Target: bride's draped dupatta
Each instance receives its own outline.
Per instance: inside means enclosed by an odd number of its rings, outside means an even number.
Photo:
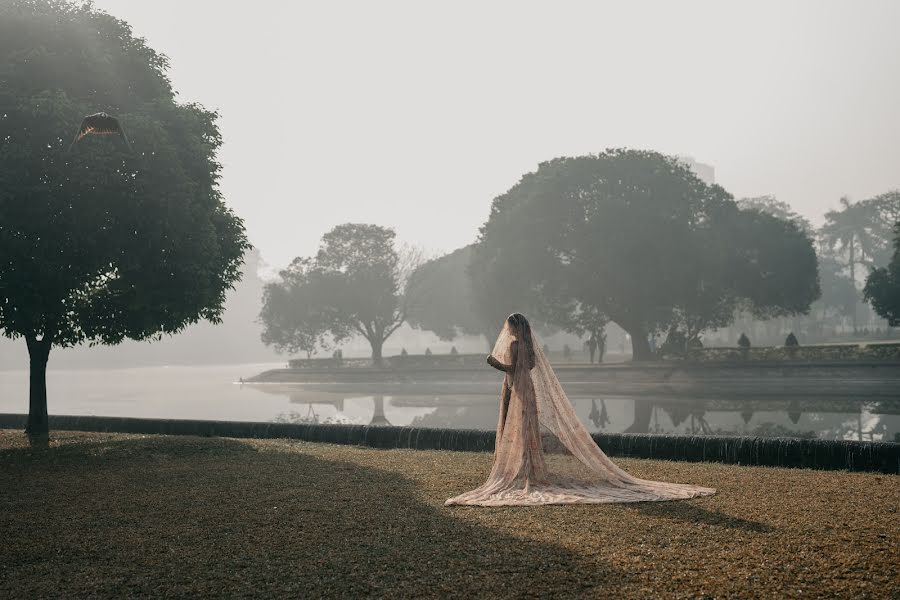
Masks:
[[[597,445],[578,417],[547,360],[536,337],[513,345],[518,333],[507,322],[494,347],[491,355],[504,365],[512,367],[507,373],[501,394],[501,412],[497,432],[494,463],[487,481],[476,489],[447,500],[446,505],[478,505],[483,506],[634,502],[685,499],[715,494],[715,489],[697,486],[644,480],[632,476],[614,464]],[[507,395],[509,400],[506,410],[502,408]]]

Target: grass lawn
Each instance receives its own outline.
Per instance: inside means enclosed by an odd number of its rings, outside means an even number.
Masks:
[[[244,440],[56,432],[48,448],[31,449],[21,432],[0,430],[0,597],[243,596],[271,596],[646,597],[900,597],[900,476],[619,459],[618,463],[637,476],[717,487],[718,496],[690,501],[620,505],[495,508],[443,507],[443,500],[482,483],[492,458],[484,454],[369,449],[280,440]]]

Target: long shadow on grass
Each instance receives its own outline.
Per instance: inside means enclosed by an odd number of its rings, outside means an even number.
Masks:
[[[670,502],[652,502],[636,503],[627,505],[646,515],[657,517],[661,517],[693,523],[702,523],[714,526],[760,533],[767,533],[775,530],[772,526],[758,522],[739,518],[716,511],[711,511],[702,507],[682,501],[674,501]]]
[[[293,596],[570,596],[599,590],[610,591],[627,576],[556,546],[525,541],[456,518],[416,499],[415,484],[402,476],[345,462],[333,462],[298,453],[259,449],[241,442],[216,438],[150,438],[64,445],[40,451],[24,448],[0,451],[0,530],[5,534],[0,549],[0,596],[228,595]]]

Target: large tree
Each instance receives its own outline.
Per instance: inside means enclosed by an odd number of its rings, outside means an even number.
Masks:
[[[373,364],[381,366],[383,344],[406,320],[409,307],[414,299],[404,292],[409,275],[419,264],[419,253],[411,248],[399,252],[395,244],[395,233],[392,229],[370,224],[348,224],[338,226],[323,236],[315,261],[316,267],[333,303],[340,326],[331,331],[337,340],[353,333],[361,335],[371,345]]]
[[[7,0],[0,4],[0,247],[0,327],[5,336],[25,339],[31,357],[31,385],[27,431],[38,435],[47,432],[46,366],[51,348],[88,344],[116,344],[127,338],[141,340],[173,334],[200,320],[219,322],[226,293],[239,278],[243,255],[248,246],[241,221],[224,205],[218,186],[220,168],[215,155],[221,141],[214,114],[197,105],[177,103],[166,74],[167,60],[134,36],[127,24],[91,7],[52,0]],[[117,115],[132,140],[133,151],[102,137],[84,139],[71,153],[66,150],[84,115],[101,111]]]
[[[864,208],[871,223],[870,228],[871,234],[876,240],[874,246],[870,267],[883,267],[891,261],[894,250],[895,225],[900,221],[900,190],[892,190],[866,200],[860,203]]]
[[[754,313],[772,316],[805,312],[818,295],[815,255],[811,241],[796,225],[755,210],[742,211],[722,187],[706,185],[676,159],[653,152],[616,149],[597,155],[557,159],[540,165],[537,171],[526,175],[510,191],[495,200],[489,220],[482,229],[475,259],[486,280],[511,280],[505,303],[524,302],[540,313],[556,310],[565,306],[594,310],[616,323],[631,335],[635,360],[651,358],[648,334],[688,319],[699,329],[720,326],[732,317],[734,304],[740,302]]]
[[[846,196],[840,199],[841,209],[825,213],[826,221],[819,232],[819,238],[823,253],[832,257],[842,263],[849,272],[850,278],[855,288],[861,279],[858,269],[872,269],[886,265],[890,259],[892,250],[893,226],[900,218],[900,191],[893,190],[853,204]],[[857,330],[856,298],[850,310],[854,331]]]
[[[489,343],[493,343],[498,323],[484,323],[475,309],[473,283],[468,271],[472,253],[472,246],[466,246],[448,254],[424,263],[412,273],[407,287],[411,296],[415,296],[417,301],[410,306],[408,319],[411,326],[433,332],[441,339],[449,341],[461,335],[484,335]]]
[[[895,327],[900,326],[900,219],[895,225],[894,252],[891,262],[885,267],[877,268],[872,271],[867,280],[864,290],[865,299],[871,303],[877,314],[888,321],[890,326]]]
[[[801,215],[795,212],[789,204],[771,195],[763,195],[765,196],[749,197],[742,198],[737,201],[738,206],[743,210],[758,210],[766,213],[785,221],[794,221],[801,230],[811,236],[813,233],[813,228],[809,220]]]
[[[288,268],[281,271],[279,281],[269,283],[264,287],[260,320],[263,325],[261,338],[264,343],[272,346],[279,352],[295,353],[302,350],[309,358],[319,349],[327,349],[330,338],[345,338],[348,334],[348,328],[340,319],[334,302],[327,295],[330,290],[326,280],[327,276],[318,268],[313,260],[306,258],[296,258]]]
[[[266,327],[266,340],[282,349],[310,351],[322,342],[326,335],[336,343],[359,334],[371,344],[373,364],[381,365],[383,344],[406,320],[414,292],[407,284],[410,275],[420,263],[420,253],[414,249],[398,250],[395,246],[395,231],[375,225],[349,223],[338,226],[323,236],[317,254],[312,258],[298,258],[282,275],[282,280],[268,287],[264,299],[265,304],[261,317]]]
[[[859,203],[854,204],[846,197],[840,198],[841,210],[830,211],[825,214],[826,222],[820,230],[819,235],[823,253],[836,257],[849,269],[850,279],[855,288],[857,284],[857,267],[871,265],[873,257],[878,250],[879,241],[872,231],[872,213]],[[855,297],[850,311],[854,332],[858,331],[856,303]]]

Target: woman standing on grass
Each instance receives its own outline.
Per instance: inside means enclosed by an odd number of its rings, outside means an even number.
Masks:
[[[506,373],[503,385],[493,468],[486,482],[478,488],[446,501],[446,505],[475,505],[486,506],[657,501],[693,498],[715,494],[714,488],[643,480],[630,475],[614,464],[596,444],[579,419],[533,335],[527,319],[517,312],[508,318],[488,359],[490,365]]]

